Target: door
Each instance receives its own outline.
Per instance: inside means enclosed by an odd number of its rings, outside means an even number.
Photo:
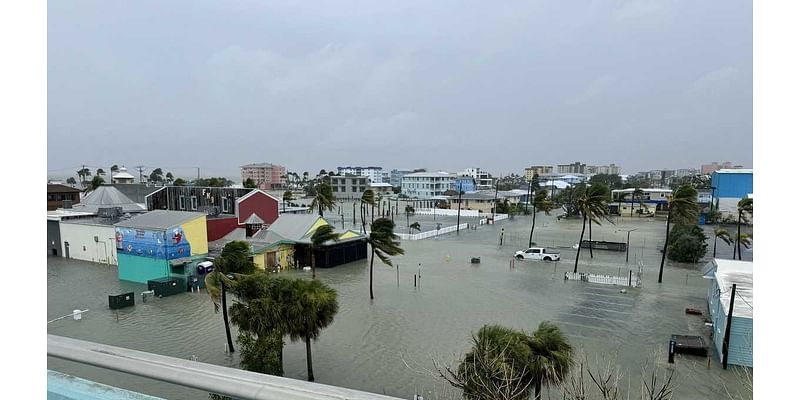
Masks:
[[[268,252],[266,255],[266,266],[264,266],[268,269],[276,265],[276,253],[274,252]]]

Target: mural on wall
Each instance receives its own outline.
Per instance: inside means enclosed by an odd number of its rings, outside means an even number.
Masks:
[[[116,229],[116,243],[118,252],[131,255],[172,260],[178,258],[187,257],[191,255],[191,245],[186,239],[185,235],[181,227],[177,227],[164,231],[118,227]]]

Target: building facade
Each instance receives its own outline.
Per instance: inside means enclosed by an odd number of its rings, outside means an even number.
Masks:
[[[459,175],[472,177],[476,186],[476,190],[490,190],[493,186],[493,182],[491,177],[489,173],[478,168],[468,168],[463,171],[459,173]]]
[[[464,176],[459,176],[455,178],[450,189],[457,192],[460,190],[462,192],[473,192],[479,190],[475,180],[472,176],[466,175]]]
[[[47,211],[55,210],[59,208],[72,208],[73,205],[80,203],[80,190],[65,185],[57,184],[47,184]]]
[[[356,199],[360,199],[364,191],[368,189],[371,181],[366,176],[356,175],[341,176],[336,175],[330,177],[330,183],[334,197],[338,199],[345,199],[349,200]]]
[[[553,174],[553,166],[546,166],[540,165],[538,166],[532,166],[524,169],[524,173],[525,181],[529,181],[534,178],[535,174],[540,176],[548,174]]]
[[[117,172],[112,175],[112,183],[117,184],[133,184],[136,178],[128,172],[126,167],[122,166]]]
[[[254,163],[241,166],[241,177],[243,182],[251,178],[256,184],[259,189],[266,190],[272,190],[286,188],[286,179],[287,171],[284,166],[268,163]]]
[[[737,214],[737,203],[744,197],[752,196],[753,192],[753,169],[722,169],[712,173],[711,179],[713,208],[718,211],[724,214]]]
[[[587,173],[586,170],[587,165],[579,162],[575,162],[571,164],[563,164],[557,165],[557,173],[577,174],[583,174]]]
[[[400,188],[402,185],[402,177],[408,174],[413,173],[413,170],[407,169],[393,169],[390,173],[389,183],[394,187]]]
[[[363,167],[361,166],[346,166],[342,167],[337,167],[338,175],[343,175],[364,176],[369,178],[370,182],[377,183],[383,183],[383,171],[382,167],[368,166]]]
[[[727,364],[749,367],[753,367],[753,285],[752,262],[714,259],[706,269],[705,277],[710,279],[707,299],[712,328],[713,352],[722,363],[727,351]],[[736,293],[733,302],[733,314],[729,315],[731,308],[731,292],[733,284],[736,284]],[[723,345],[726,330],[730,330],[728,347]],[[730,326],[727,324],[730,318]]]
[[[402,179],[402,193],[413,198],[430,198],[434,196],[444,196],[445,192],[452,189],[452,185],[456,180],[457,174],[441,171],[437,172],[419,172],[405,175]]]

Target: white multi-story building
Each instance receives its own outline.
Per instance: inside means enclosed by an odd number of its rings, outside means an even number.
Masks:
[[[472,177],[475,181],[476,186],[478,190],[488,190],[492,189],[492,180],[488,172],[483,171],[479,168],[467,168],[458,174],[461,176],[468,176]]]
[[[427,199],[436,196],[443,196],[446,191],[451,189],[453,184],[458,176],[458,174],[439,171],[437,172],[421,172],[409,174],[402,177],[402,193],[413,198],[422,198]]]
[[[344,167],[337,167],[338,175],[343,175],[365,176],[369,178],[371,183],[383,183],[383,171],[382,167],[368,166],[364,167],[360,166],[346,166]]]

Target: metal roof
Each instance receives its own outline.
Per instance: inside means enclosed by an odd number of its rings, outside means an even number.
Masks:
[[[736,298],[734,302],[734,316],[752,318],[753,314],[753,276],[752,272],[753,264],[751,261],[740,261],[721,259],[714,259],[711,264],[714,269],[713,275],[717,282],[717,285],[720,289],[720,303],[727,305],[730,304],[731,288],[733,284],[737,284],[736,293]],[[726,316],[728,313],[728,307],[722,307]]]
[[[265,222],[259,216],[254,213],[252,213],[244,222],[244,224],[262,224]]]
[[[60,184],[48,184],[47,187],[47,192],[50,193],[73,193],[80,192],[80,190],[66,185]]]
[[[206,215],[205,213],[165,210],[154,210],[124,221],[119,222],[116,226],[132,228],[161,230],[165,230]]]
[[[719,169],[721,170],[714,171],[714,173],[727,174],[751,174],[753,173],[753,169]]]
[[[107,185],[102,185],[85,196],[81,199],[80,203],[72,206],[75,211],[84,211],[96,213],[99,208],[121,207],[123,212],[142,212],[147,210],[141,205],[134,202],[115,187]]]
[[[283,238],[295,241],[300,241],[316,222],[320,217],[316,214],[282,214],[268,229],[268,231],[277,234]],[[329,225],[331,224],[327,221],[326,221]]]

